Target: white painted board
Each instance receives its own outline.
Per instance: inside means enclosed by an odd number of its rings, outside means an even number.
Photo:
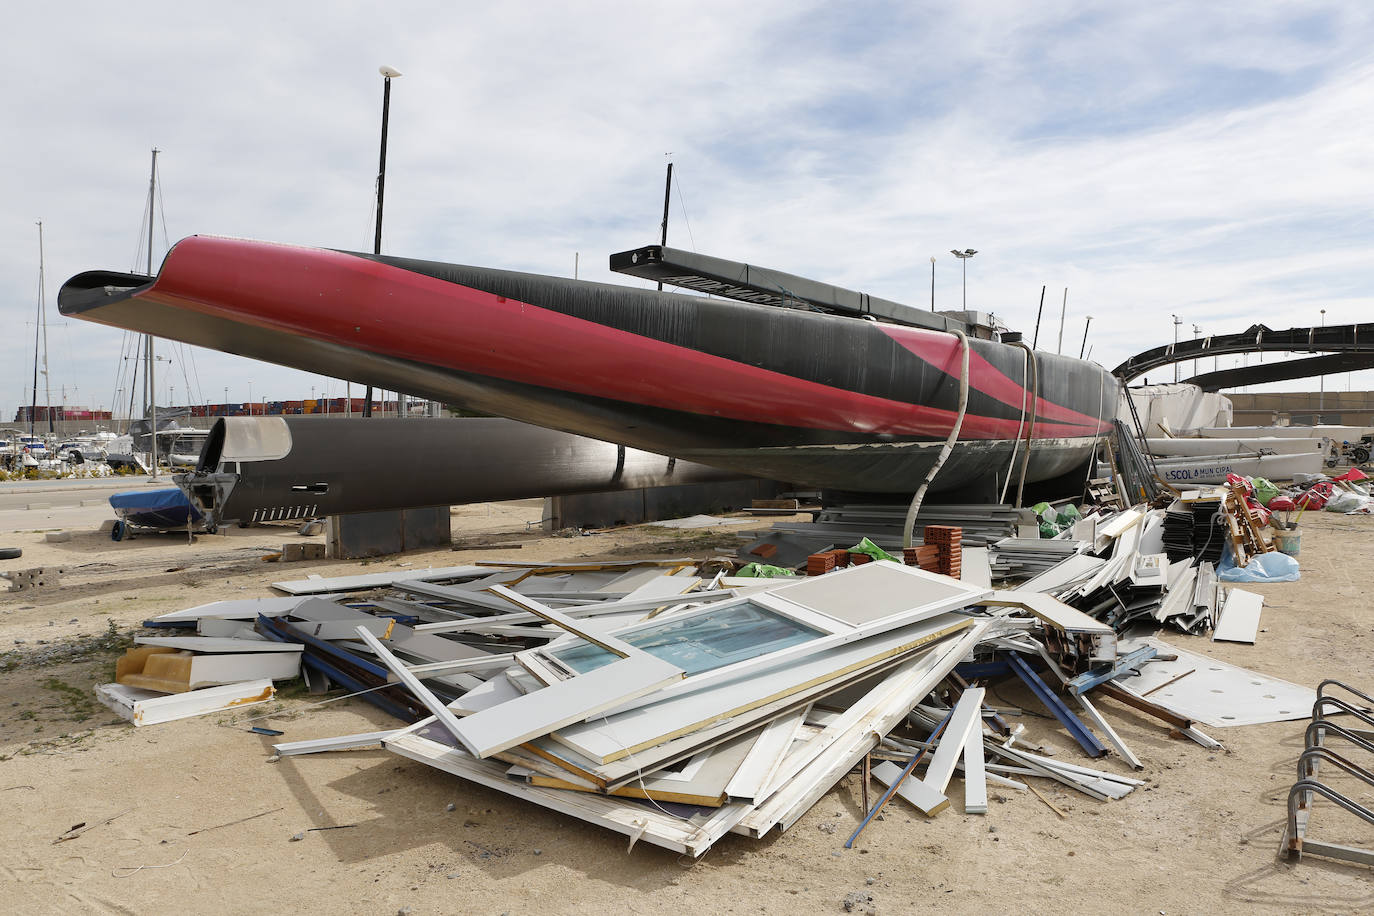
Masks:
[[[284,643],[273,640],[199,636],[172,637],[156,636],[139,636],[134,638],[136,644],[171,648],[196,652],[215,653],[302,652],[302,646],[297,643]]]
[[[988,804],[982,728],[980,723],[968,734],[963,751],[963,763],[965,778],[965,814],[986,814]]]
[[[941,792],[912,774],[905,779],[895,794],[929,817],[949,806],[949,799]],[[903,768],[891,761],[884,761],[871,769],[872,774],[884,787],[889,787],[900,777]]]
[[[1224,727],[1303,719],[1310,717],[1316,698],[1315,690],[1174,646],[1154,637],[1119,643],[1123,655],[1148,644],[1162,655],[1177,655],[1175,661],[1152,661],[1142,667],[1140,676],[1114,681],[1118,686],[1138,696],[1149,693],[1149,700],[1205,726]],[[1192,671],[1172,684],[1167,682]]]
[[[969,734],[981,727],[981,706],[985,693],[984,688],[972,687],[964,691],[955,705],[923,780],[927,784],[943,794],[963,753]]]
[[[560,730],[555,737],[579,753],[601,764],[613,761],[665,739],[771,702],[819,680],[838,679],[843,675],[932,640],[968,625],[971,618],[955,614],[941,614],[931,619],[853,643],[834,647],[815,655],[750,672],[698,689],[677,693],[661,701]]]
[[[455,736],[475,756],[484,758],[582,720],[634,698],[645,695],[682,678],[683,670],[646,653],[620,659],[591,671],[475,713],[461,720]]]
[[[1213,641],[1237,642],[1254,644],[1257,638],[1264,596],[1232,587],[1228,592],[1226,600],[1212,636]]]
[[[165,694],[114,683],[99,685],[95,688],[96,699],[138,727],[196,716],[227,709],[235,709],[266,702],[276,695],[270,680],[265,679],[174,694]]]

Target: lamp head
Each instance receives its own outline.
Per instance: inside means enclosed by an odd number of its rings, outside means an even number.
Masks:
[[[401,72],[390,66],[382,65],[384,66],[379,67],[379,73],[388,79],[395,78],[402,76]]]

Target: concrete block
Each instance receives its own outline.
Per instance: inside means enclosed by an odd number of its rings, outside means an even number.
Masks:
[[[10,571],[7,575],[10,581],[10,592],[59,587],[61,583],[61,576],[66,572],[64,567],[41,567],[24,570]]]
[[[281,562],[293,562],[324,559],[326,555],[325,545],[318,543],[289,543],[283,545],[281,553]]]
[[[51,503],[28,503],[25,508],[28,510],[47,510],[52,508]]]
[[[72,531],[52,531],[45,534],[45,541],[49,543],[63,543],[71,541],[74,535]]]

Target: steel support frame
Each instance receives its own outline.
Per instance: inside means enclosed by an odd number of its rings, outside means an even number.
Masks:
[[[1109,753],[1107,749],[1033,670],[1018,653],[1012,652],[1006,657],[1011,669],[1064,726],[1090,757],[1097,758]]]

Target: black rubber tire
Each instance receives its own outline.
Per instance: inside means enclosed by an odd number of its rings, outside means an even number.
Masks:
[[[1363,465],[1368,463],[1370,459],[1370,449],[1363,447],[1356,447],[1352,450],[1352,454],[1355,464]]]
[[[19,559],[22,555],[22,548],[0,548],[0,560]]]
[[[110,534],[111,540],[117,542],[122,541],[126,533],[126,523],[121,520],[117,520],[111,529]]]

